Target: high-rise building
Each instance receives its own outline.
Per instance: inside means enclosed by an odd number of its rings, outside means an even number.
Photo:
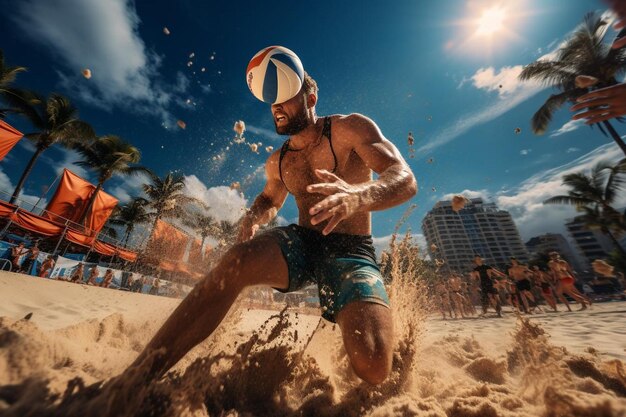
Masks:
[[[485,203],[482,198],[474,198],[469,200],[465,207],[457,213],[452,210],[451,201],[439,201],[427,214],[422,222],[422,229],[428,243],[430,255],[434,259],[440,259],[444,261],[444,268],[449,271],[466,272],[472,268],[473,257],[477,254],[484,258],[486,263],[502,268],[509,263],[509,259],[513,256],[522,262],[528,262],[528,253],[521,239],[516,226],[509,212],[500,209],[493,203]]]
[[[615,246],[609,237],[597,230],[589,229],[585,224],[581,217],[576,217],[567,221],[566,226],[571,236],[575,242],[577,248],[583,256],[586,263],[585,268],[591,269],[590,264],[597,259],[606,259],[613,250],[615,250]]]
[[[583,275],[587,268],[582,266],[579,260],[579,258],[573,250],[567,240],[561,234],[547,233],[542,235],[533,237],[525,244],[528,251],[530,259],[537,258],[542,255],[546,255],[550,252],[555,251],[559,253],[563,259],[567,261],[570,265],[579,275]]]

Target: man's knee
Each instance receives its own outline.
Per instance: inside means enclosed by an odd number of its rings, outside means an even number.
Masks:
[[[385,346],[381,346],[374,349],[360,349],[360,352],[354,352],[350,355],[352,367],[359,378],[373,385],[377,385],[383,382],[390,374],[392,366],[392,349]]]

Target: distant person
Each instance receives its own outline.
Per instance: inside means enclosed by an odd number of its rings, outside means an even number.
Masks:
[[[505,274],[490,266],[483,264],[482,256],[476,255],[474,259],[474,264],[476,265],[472,273],[475,280],[479,281],[481,292],[482,315],[484,316],[487,312],[490,304],[495,308],[498,317],[501,317],[501,305],[498,292],[494,285],[494,275],[503,278],[508,278]]]
[[[452,309],[449,292],[446,283],[443,279],[440,279],[435,286],[435,292],[437,296],[439,303],[440,310],[442,314],[444,320],[446,320],[446,311],[448,314],[450,319],[452,319]]]
[[[150,294],[155,295],[159,295],[160,282],[159,278],[157,278],[155,277],[152,282],[152,286],[150,290]]]
[[[52,269],[54,265],[54,259],[52,255],[49,255],[44,261],[41,266],[39,272],[38,276],[43,278],[47,278]]]
[[[96,286],[97,284],[97,279],[99,276],[99,271],[97,265],[95,265],[90,269],[89,276],[87,281],[87,285],[92,285]]]
[[[455,312],[455,317],[457,317],[458,312],[462,318],[465,318],[465,313],[464,309],[465,303],[465,299],[462,293],[461,282],[459,278],[454,275],[451,275],[448,281],[448,286],[450,291],[450,295],[453,303],[453,307]]]
[[[523,304],[524,311],[528,314],[532,314],[528,300],[532,301],[535,306],[540,309],[537,304],[534,296],[532,293],[532,289],[531,282],[529,278],[532,274],[532,271],[526,266],[520,263],[515,257],[510,257],[511,265],[508,271],[509,276],[515,280],[515,284]]]
[[[107,269],[103,278],[102,282],[100,283],[100,287],[107,288],[109,287],[112,281],[113,277],[113,272],[111,269]]]
[[[532,272],[532,277],[535,285],[541,287],[541,293],[542,297],[546,300],[547,304],[556,312],[558,311],[557,306],[556,300],[554,296],[550,277],[536,265],[534,265],[531,270]]]
[[[84,275],[84,265],[83,263],[79,263],[76,267],[72,273],[70,278],[70,282],[77,283],[83,283]]]
[[[13,246],[11,249],[11,255],[12,269],[17,272],[21,271],[20,270],[20,262],[19,262],[22,255],[26,253],[27,251],[24,246],[24,242],[20,242],[17,246]]]
[[[40,251],[38,247],[38,242],[35,242],[31,248],[27,251],[24,262],[22,264],[20,271],[26,274],[30,275],[33,266],[36,262],[39,255]]]
[[[467,281],[463,277],[459,277],[461,284],[461,293],[463,297],[465,302],[464,307],[468,315],[472,316],[473,315],[477,314],[476,310],[472,301],[472,295],[470,292],[470,288]]]
[[[566,294],[581,304],[581,310],[585,310],[590,302],[586,298],[575,286],[574,272],[568,262],[560,258],[560,254],[555,251],[549,253],[550,259],[548,266],[557,284],[557,295],[565,304],[569,311],[571,311],[571,309],[568,302],[562,294]]]

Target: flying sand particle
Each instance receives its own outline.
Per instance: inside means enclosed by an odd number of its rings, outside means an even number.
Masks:
[[[83,74],[84,78],[89,79],[92,77],[92,74],[90,69],[83,69],[82,72],[82,76]]]
[[[186,130],[186,123],[184,121],[180,120],[179,121],[178,119],[177,124],[180,128],[184,130],[185,128]]]
[[[170,33],[170,30],[166,27],[163,28],[163,33],[166,35],[170,35],[171,31]]]

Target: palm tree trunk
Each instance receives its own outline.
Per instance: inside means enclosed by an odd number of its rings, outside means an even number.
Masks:
[[[20,193],[22,189],[27,178],[32,170],[34,165],[40,154],[47,148],[43,147],[37,147],[36,151],[31,158],[27,166],[23,172],[21,177],[13,193],[9,202],[12,204],[14,204]]]
[[[620,254],[622,258],[626,258],[626,252],[617,239],[610,230],[606,230],[607,235],[610,239],[615,247],[615,248]]]
[[[102,188],[102,182],[99,182],[96,188],[92,194],[86,208],[85,209],[82,214],[78,223],[80,224],[84,224],[86,218],[92,207],[99,192]]]
[[[609,121],[604,121],[602,122],[610,134],[612,138],[620,148],[625,155],[626,155],[626,145],[619,135],[612,126]]]
[[[123,244],[124,248],[126,248],[130,236],[134,228],[130,225],[128,225],[127,228]]]

